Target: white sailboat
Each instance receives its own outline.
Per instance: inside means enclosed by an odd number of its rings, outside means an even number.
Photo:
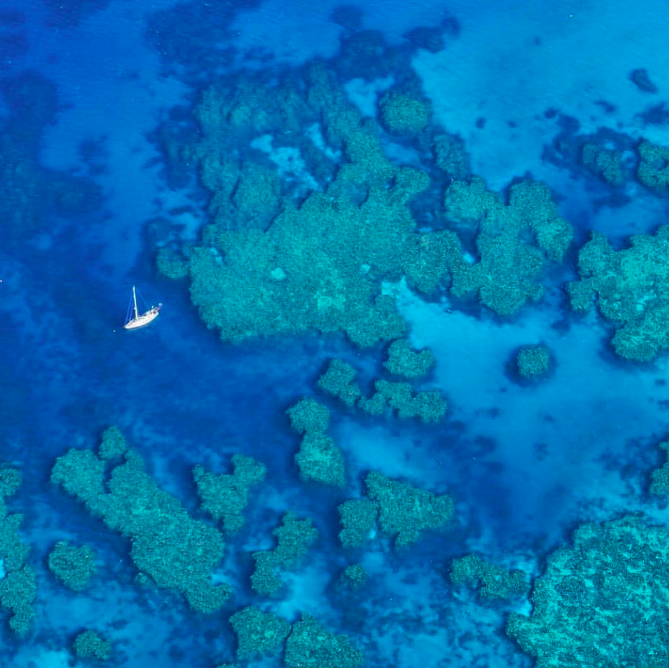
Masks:
[[[134,330],[144,327],[148,325],[157,318],[162,307],[161,302],[156,306],[151,306],[151,308],[139,314],[137,299],[137,293],[136,288],[133,284],[132,291],[132,295],[131,300],[126,317],[124,328],[128,330]]]

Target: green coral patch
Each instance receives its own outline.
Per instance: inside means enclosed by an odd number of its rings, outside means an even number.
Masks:
[[[346,636],[333,634],[326,629],[315,619],[308,615],[303,615],[301,620],[294,624],[286,644],[284,663],[287,668],[356,668],[363,664],[363,656],[361,652],[354,648]]]
[[[599,312],[616,327],[611,343],[614,350],[619,356],[635,361],[650,361],[663,351],[669,349],[669,227],[663,226],[653,235],[636,235],[631,237],[629,247],[616,251],[602,234],[595,232],[590,240],[579,251],[578,264],[581,279],[568,285],[572,308],[577,311],[587,311],[595,301]]]
[[[249,492],[253,487],[264,481],[266,474],[266,466],[250,457],[242,455],[233,455],[232,462],[234,471],[232,475],[228,474],[217,475],[207,471],[202,466],[197,466],[192,470],[203,509],[216,519],[222,521],[224,529],[228,532],[238,531],[244,524],[243,510],[247,507]]]
[[[236,613],[229,619],[238,640],[238,647],[236,653],[237,659],[242,660],[253,659],[263,655],[277,653],[281,648],[290,631],[290,624],[284,620],[272,614],[263,612],[256,608],[251,606]]]
[[[57,459],[52,469],[51,480],[85,504],[88,511],[103,520],[109,528],[131,539],[131,557],[138,569],[152,578],[158,587],[181,592],[193,609],[202,612],[213,612],[221,607],[230,594],[226,585],[214,585],[211,580],[212,572],[223,556],[224,544],[221,534],[215,529],[191,517],[175,497],[160,489],[153,479],[144,471],[142,459],[131,450],[125,452],[123,461],[113,464],[100,459],[94,451],[73,449]]]
[[[251,577],[252,587],[256,592],[265,595],[274,595],[284,586],[280,577],[280,571],[299,565],[310,547],[317,539],[318,533],[309,519],[301,520],[291,513],[286,513],[282,520],[282,525],[276,528],[271,534],[277,539],[277,545],[272,551],[255,551],[252,556],[255,563],[255,568]]]
[[[396,546],[404,546],[415,542],[424,530],[442,528],[449,524],[453,517],[454,511],[453,501],[449,495],[438,496],[428,491],[414,487],[407,483],[390,479],[376,471],[367,475],[365,482],[369,498],[377,504],[379,511],[379,524],[383,533],[394,538]]]
[[[583,525],[574,533],[573,546],[556,550],[549,556],[544,574],[534,582],[531,598],[533,611],[529,617],[514,612],[510,616],[505,630],[524,652],[535,659],[537,668],[572,666],[630,666],[649,668],[665,665],[667,660],[665,639],[669,616],[669,575],[666,568],[669,546],[669,531],[664,527],[649,526],[641,518],[629,516],[613,522]]]
[[[75,546],[63,541],[56,544],[49,554],[48,559],[48,568],[60,582],[73,591],[80,592],[87,588],[96,569],[94,551],[88,546]]]

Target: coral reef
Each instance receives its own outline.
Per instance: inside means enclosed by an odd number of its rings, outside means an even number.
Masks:
[[[382,533],[395,539],[395,546],[405,546],[417,541],[422,531],[442,528],[451,522],[454,514],[453,500],[447,495],[438,496],[401,481],[390,479],[378,472],[371,472],[366,476],[365,481],[368,498],[348,500],[338,506],[342,529],[339,534],[341,544],[347,548],[358,547],[371,537],[377,519]]]
[[[573,309],[577,311],[587,311],[595,300],[600,313],[616,327],[611,343],[615,352],[620,356],[635,361],[650,361],[669,346],[669,227],[663,226],[653,235],[636,235],[631,237],[629,247],[616,252],[602,234],[594,232],[591,238],[579,251],[578,260],[580,280],[569,284],[568,291]]]
[[[128,450],[128,445],[126,440],[119,428],[115,426],[111,426],[104,431],[101,438],[101,442],[98,451],[99,458],[105,461],[110,461],[124,456]]]
[[[378,521],[382,532],[386,535],[395,538],[395,546],[405,546],[417,541],[422,531],[443,528],[453,519],[454,507],[451,497],[447,495],[438,496],[425,490],[414,487],[407,483],[390,479],[378,472],[370,472],[365,479],[368,497],[378,505]]]
[[[612,150],[608,150],[596,144],[587,143],[582,146],[581,159],[582,163],[588,170],[608,183],[615,186],[621,186],[625,182],[622,165],[622,155],[620,151]]]
[[[368,540],[373,530],[378,514],[378,506],[367,498],[348,500],[338,506],[338,511],[342,528],[339,534],[339,538],[342,545],[347,548],[358,547]]]
[[[317,539],[318,533],[309,519],[301,520],[291,513],[286,513],[282,520],[282,525],[276,528],[271,534],[277,539],[277,545],[272,551],[257,551],[252,554],[255,565],[255,569],[251,577],[252,587],[254,591],[263,595],[271,595],[277,593],[283,585],[278,572],[298,565],[305,555],[308,549]]]
[[[518,373],[522,378],[529,379],[534,379],[546,374],[550,368],[551,358],[549,350],[543,346],[528,346],[520,349],[516,355],[516,365]]]
[[[431,108],[429,103],[400,92],[390,91],[379,99],[380,118],[385,128],[395,134],[405,134],[414,135],[422,131],[430,121],[431,115]]]
[[[669,495],[669,458],[662,466],[651,473],[650,493],[656,496],[664,496]],[[669,442],[666,441],[658,444],[658,447],[665,452],[669,452]]]
[[[449,177],[453,179],[460,180],[466,178],[471,173],[469,156],[466,151],[464,141],[458,136],[443,133],[439,133],[434,136],[432,140],[432,150],[434,157],[436,166],[444,172]]]
[[[358,564],[354,564],[346,567],[342,575],[342,581],[346,587],[353,589],[357,589],[365,585],[368,580],[368,574],[362,565]]]
[[[159,248],[156,254],[156,270],[163,276],[172,280],[181,280],[187,278],[189,274],[189,267],[187,258],[181,251],[168,246],[164,246]]]
[[[73,647],[76,656],[81,659],[104,661],[108,660],[111,654],[112,646],[111,642],[92,630],[87,630],[80,633],[74,640]]]
[[[228,532],[234,532],[240,529],[244,523],[243,511],[248,503],[248,497],[250,489],[264,481],[267,471],[265,465],[247,456],[237,454],[232,457],[233,474],[217,475],[207,471],[201,466],[194,467],[193,474],[203,509],[216,519],[222,521],[224,529]]]
[[[88,546],[75,546],[60,540],[49,553],[48,560],[48,566],[53,575],[63,584],[73,591],[78,592],[85,590],[89,585],[90,581],[96,570],[94,550]]]
[[[254,607],[250,606],[232,615],[230,622],[237,636],[238,644],[236,654],[237,660],[251,660],[263,655],[277,653],[281,648],[291,629],[290,624],[284,620],[272,614],[261,611]]]
[[[312,192],[298,208],[291,198],[283,198],[283,209],[265,230],[246,226],[235,230],[217,217],[217,222],[204,228],[201,242],[188,250],[191,298],[209,327],[217,329],[225,341],[237,341],[252,337],[313,331],[323,333],[343,331],[357,346],[365,347],[403,336],[406,325],[397,313],[393,297],[381,294],[381,279],[406,275],[409,285],[426,294],[432,294],[448,274],[448,257],[455,263],[461,255],[457,237],[449,231],[418,233],[406,203],[429,186],[428,176],[414,169],[392,165],[383,154],[374,122],[362,120],[323,65],[314,65],[308,70],[306,99],[299,101],[298,90],[293,90],[290,104],[280,117],[281,131],[301,130],[304,116],[301,110],[294,118],[289,109],[307,104],[312,113],[320,114],[327,144],[342,152],[344,161],[325,192]],[[234,191],[237,176],[227,177],[220,147],[202,146],[198,159],[209,166],[205,185],[218,194]],[[202,127],[224,128],[237,110],[228,99],[223,107],[218,94],[215,103],[203,102],[198,113]],[[248,91],[242,117],[258,125],[272,116],[265,111],[256,86]],[[287,94],[282,87],[276,89],[277,96]]]
[[[353,647],[346,636],[333,634],[328,631],[315,619],[309,615],[303,614],[302,619],[294,624],[286,644],[284,663],[287,668],[355,668],[363,664],[363,656],[361,652]]]
[[[361,391],[355,380],[357,375],[357,371],[353,366],[348,363],[338,359],[334,359],[330,363],[326,371],[318,380],[317,385],[320,389],[338,398],[349,407],[353,407],[361,396]]]
[[[0,605],[11,613],[8,626],[21,638],[31,630],[35,612],[32,605],[37,591],[35,572],[28,562],[29,548],[20,540],[19,529],[23,519],[23,514],[9,514],[5,500],[17,492],[21,484],[21,476],[17,470],[10,468],[0,468]]]
[[[398,418],[418,418],[424,422],[437,422],[443,418],[447,409],[447,404],[440,392],[431,390],[421,391],[414,394],[412,386],[408,383],[377,380],[374,385],[376,392],[370,397],[362,397],[358,402],[358,406],[364,411],[376,416],[384,414],[388,408],[397,412]]]
[[[469,584],[477,590],[479,596],[484,599],[506,599],[525,594],[528,589],[528,580],[524,572],[517,570],[509,571],[498,565],[490,563],[476,555],[472,554],[452,560],[449,576],[451,581],[455,585]]]
[[[292,428],[301,434],[306,433],[316,433],[325,432],[329,426],[330,412],[327,407],[312,399],[308,398],[304,398],[296,404],[288,409],[287,413],[290,419]]]
[[[537,301],[544,295],[544,289],[539,280],[549,265],[561,261],[572,239],[572,229],[557,213],[557,209],[547,186],[526,180],[510,187],[506,206],[498,195],[487,190],[484,181],[478,176],[465,181],[456,181],[448,187],[445,197],[445,211],[448,218],[458,225],[477,225],[478,233],[476,244],[479,260],[472,264],[451,262],[451,292],[459,297],[475,292],[480,302],[500,315],[514,315],[527,301]],[[534,243],[528,238],[528,232],[532,235]]]
[[[532,612],[529,617],[515,613],[510,614],[506,628],[507,634],[516,640],[523,652],[535,659],[537,668],[560,666],[634,666],[638,668],[656,668],[666,664],[669,657],[665,640],[669,614],[669,575],[665,566],[669,557],[669,533],[665,527],[648,526],[641,518],[631,516],[612,522],[582,525],[574,534],[573,546],[559,549],[549,555],[544,574],[535,580],[531,596]]]
[[[305,398],[287,410],[292,426],[298,432],[303,434],[299,451],[294,457],[302,478],[322,484],[338,487],[343,487],[346,483],[344,458],[342,452],[335,444],[332,438],[325,433],[329,423],[330,412],[326,407],[312,399]]]
[[[637,170],[637,178],[640,183],[646,187],[660,194],[665,194],[669,193],[669,148],[662,146],[652,144],[644,140],[637,148],[639,156],[639,162]]]
[[[126,450],[121,461],[115,464],[104,461],[92,450],[71,449],[55,461],[50,479],[81,501],[91,514],[102,519],[109,528],[122,534],[131,540],[130,556],[139,570],[151,578],[158,587],[181,592],[194,610],[209,613],[221,607],[230,594],[226,585],[213,585],[211,579],[212,572],[223,556],[224,544],[221,534],[213,528],[191,517],[176,498],[160,489],[144,470],[141,458],[131,450]]]
[[[303,437],[300,445],[300,449],[296,455],[295,459],[302,478],[322,484],[337,487],[343,487],[346,483],[344,460],[342,452],[335,444],[332,438],[326,434],[320,433],[306,433]]]
[[[427,349],[417,352],[412,349],[407,339],[399,339],[391,343],[388,349],[388,357],[383,366],[392,374],[397,375],[413,379],[425,376],[435,364],[435,359],[433,353]]]

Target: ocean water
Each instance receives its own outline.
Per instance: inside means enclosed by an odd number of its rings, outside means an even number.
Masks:
[[[651,233],[667,221],[669,198],[641,186],[630,167],[623,185],[610,185],[582,167],[578,153],[585,140],[621,150],[628,165],[641,138],[669,147],[667,36],[669,9],[661,0],[585,0],[552,3],[480,0],[351,2],[291,0],[2,0],[0,9],[0,461],[22,473],[21,489],[5,501],[9,511],[24,514],[20,530],[37,582],[34,623],[22,638],[8,627],[9,611],[0,607],[0,668],[58,668],[86,665],[71,649],[78,633],[91,628],[113,643],[106,665],[132,668],[284,665],[282,653],[235,663],[236,639],[228,618],[249,604],[295,623],[306,613],[362,651],[364,666],[410,668],[526,667],[535,660],[503,632],[509,612],[532,613],[528,596],[490,603],[449,581],[451,559],[472,553],[533,579],[544,573],[550,553],[570,543],[574,527],[638,512],[659,526],[668,523],[666,504],[647,493],[651,472],[664,462],[658,444],[669,428],[666,355],[642,364],[620,359],[610,348],[611,326],[594,310],[584,316],[570,311],[564,285],[577,276],[576,252],[594,229],[622,248],[631,234]],[[547,184],[575,239],[560,268],[547,273],[544,298],[505,318],[443,289],[427,299],[394,275],[384,288],[394,295],[413,347],[432,350],[436,366],[418,387],[441,391],[450,406],[437,424],[365,415],[320,392],[315,383],[331,359],[342,358],[360,369],[365,389],[383,372],[384,345],[359,350],[341,333],[302,332],[226,342],[204,323],[189,296],[189,281],[169,281],[156,270],[156,238],[198,244],[202,227],[212,221],[211,193],[181,149],[203,139],[194,111],[210,85],[293,86],[300,92],[315,62],[331,72],[347,101],[368,123],[379,121],[379,97],[396,86],[430,104],[430,124],[462,139],[472,172],[499,193],[526,176]],[[244,529],[230,537],[215,576],[232,586],[232,599],[212,615],[196,613],[173,591],[137,585],[130,540],[112,531],[49,479],[55,460],[71,448],[94,448],[107,426],[118,425],[160,488],[174,495],[194,518],[217,526],[200,508],[190,469],[198,463],[217,473],[229,473],[231,455],[246,454],[266,464],[267,479],[250,493]],[[401,550],[378,532],[362,548],[345,551],[338,542],[337,504],[364,494],[363,478],[370,470],[453,499],[456,513],[449,527],[424,532],[415,544]],[[300,440],[284,412],[304,396],[317,398],[331,409],[330,434],[345,456],[348,483],[340,490],[302,481],[294,461]],[[281,176],[284,202],[301,204],[312,189],[331,181],[344,159],[334,144],[323,176],[315,173],[313,158],[281,150],[291,139],[271,130],[222,141],[223,150],[243,161],[250,155]],[[276,597],[262,597],[250,589],[251,552],[273,547],[272,531],[287,510],[312,520],[320,536],[299,565],[282,575],[285,586]],[[411,209],[423,230],[450,225],[437,211],[451,178],[439,174],[420,138],[380,132],[388,160],[430,173],[435,188]],[[97,572],[86,590],[75,594],[49,573],[47,556],[57,541],[91,546],[96,554]],[[519,347],[542,344],[552,352],[552,371],[537,382],[520,381],[511,361]],[[165,304],[159,318],[142,332],[124,332],[124,313],[134,283],[148,300]],[[361,564],[370,576],[364,590],[343,592],[339,577],[348,564]],[[295,132],[325,146],[332,138],[312,124]],[[645,69],[656,93],[633,84],[630,72]],[[342,658],[319,658],[303,666],[349,666]],[[6,573],[0,566],[0,604]],[[259,102],[250,114],[266,113]]]

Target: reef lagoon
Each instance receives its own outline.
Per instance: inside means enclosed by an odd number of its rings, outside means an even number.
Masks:
[[[0,18],[0,668],[256,668],[660,668],[669,666],[669,226],[669,7],[660,0],[532,2],[479,0],[354,2],[290,0],[2,0]]]

